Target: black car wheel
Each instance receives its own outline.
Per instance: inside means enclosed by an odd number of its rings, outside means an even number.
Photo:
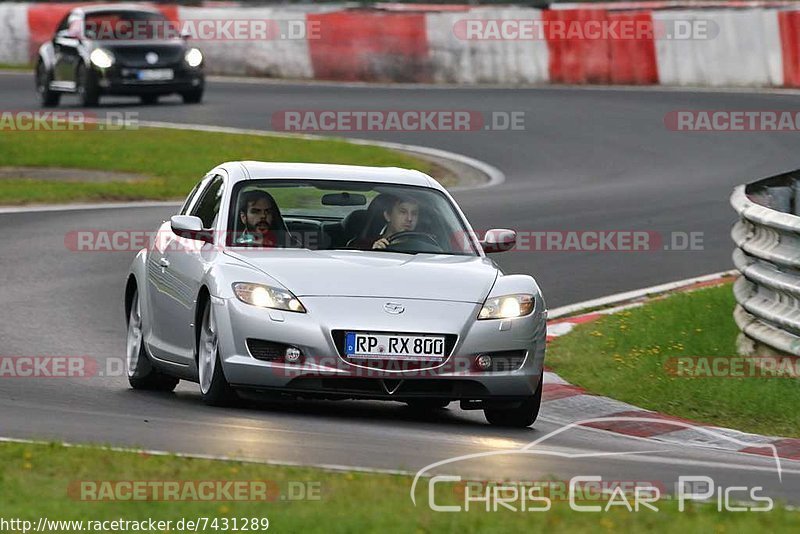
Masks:
[[[143,104],[148,105],[152,105],[157,104],[159,99],[159,95],[143,95],[139,97],[142,103]]]
[[[181,96],[185,104],[195,104],[201,102],[203,97],[203,89],[197,89],[195,90],[189,91],[181,93]]]
[[[76,78],[77,86],[77,92],[81,105],[85,107],[94,107],[98,105],[100,93],[97,79],[94,73],[85,67],[85,65],[79,65]]]
[[[516,408],[492,409],[488,408],[484,410],[484,414],[488,422],[493,425],[512,427],[528,427],[534,423],[538,417],[541,403],[543,383],[543,376],[540,380],[536,393],[523,401]]]
[[[36,85],[42,107],[51,107],[58,106],[60,99],[60,93],[50,90],[50,83],[52,80],[50,73],[42,61],[39,61],[36,71]]]

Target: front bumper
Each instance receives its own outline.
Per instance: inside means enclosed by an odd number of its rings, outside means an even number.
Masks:
[[[473,303],[392,299],[405,305],[409,313],[397,316],[383,313],[384,298],[300,297],[309,312],[302,314],[265,309],[247,305],[234,298],[212,299],[218,328],[223,369],[228,381],[235,386],[309,397],[402,400],[429,398],[456,400],[516,400],[533,395],[538,387],[542,373],[546,339],[546,315],[541,300],[532,315],[510,320],[476,321],[481,305]],[[420,368],[376,369],[354,364],[341,356],[333,332],[339,330],[456,334],[456,343],[445,362]],[[303,361],[298,364],[259,360],[251,355],[246,341],[248,337],[293,346],[303,351]],[[473,367],[476,355],[503,351],[523,351],[524,361],[514,370],[482,372]]]
[[[152,67],[159,69],[173,69],[173,78],[169,80],[141,80],[137,77],[139,72],[146,69],[116,65],[108,69],[95,69],[99,89],[102,94],[113,95],[146,95],[151,94],[162,95],[195,91],[203,91],[205,84],[205,77],[202,68],[191,68],[182,63]]]

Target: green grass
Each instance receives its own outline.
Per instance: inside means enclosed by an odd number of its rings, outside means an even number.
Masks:
[[[664,499],[655,503],[660,512],[650,511],[629,512],[620,506],[605,513],[575,513],[562,500],[554,500],[551,511],[522,513],[503,510],[488,512],[473,504],[469,512],[449,513],[431,511],[427,499],[427,479],[418,484],[416,508],[409,498],[412,477],[393,475],[331,472],[311,468],[285,467],[116,452],[94,448],[68,448],[58,445],[3,443],[0,447],[0,499],[3,503],[1,517],[26,519],[35,522],[41,517],[63,520],[155,519],[177,521],[183,518],[269,518],[269,532],[458,532],[527,532],[664,531],[701,532],[789,531],[800,527],[800,513],[779,507],[768,513],[720,513],[711,505],[690,506],[686,512],[678,513],[676,502]],[[101,501],[80,499],[80,481],[238,481],[266,481],[274,500],[249,502],[237,501]],[[437,485],[436,504],[464,505],[463,487]],[[311,500],[281,499],[278,495],[288,496],[290,487],[312,488],[318,498]]]
[[[29,71],[33,71],[33,66],[29,64],[16,64],[0,63],[0,70],[10,70]]]
[[[730,283],[721,286],[680,294],[579,326],[569,334],[553,341],[548,352],[548,365],[565,379],[594,393],[615,398],[643,408],[716,425],[762,434],[800,437],[800,420],[795,413],[800,402],[800,380],[774,377],[757,378],[699,377],[675,376],[667,371],[666,365],[670,358],[682,356],[737,356],[735,343],[738,331],[732,316],[735,303]]]
[[[137,130],[99,131],[34,131],[0,132],[0,166],[61,167],[133,172],[150,178],[137,182],[73,182],[21,179],[0,179],[0,204],[45,203],[92,201],[183,199],[194,184],[216,165],[225,161],[246,160],[330,163],[405,167],[431,173],[431,165],[419,159],[384,148],[352,144],[342,140],[316,140],[163,129],[142,128]]]

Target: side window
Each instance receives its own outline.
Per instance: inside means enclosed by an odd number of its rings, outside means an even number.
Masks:
[[[197,183],[192,190],[188,196],[184,204],[181,208],[178,214],[181,215],[187,215],[189,209],[199,190],[205,179],[205,178]]]
[[[191,214],[200,218],[203,222],[203,226],[206,230],[212,228],[215,220],[219,212],[223,191],[223,178],[217,174],[205,189],[201,197],[192,210]]]

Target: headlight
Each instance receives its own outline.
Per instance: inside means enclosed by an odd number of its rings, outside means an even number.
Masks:
[[[529,294],[516,294],[488,299],[484,304],[478,316],[478,320],[493,319],[504,319],[524,316],[532,313],[535,303],[534,296]]]
[[[305,309],[298,299],[288,290],[281,288],[259,284],[239,282],[233,284],[233,290],[239,300],[245,303],[255,306],[282,310],[294,312],[305,313]]]
[[[187,63],[190,67],[195,68],[201,64],[203,60],[203,56],[200,50],[196,48],[192,48],[185,53],[185,59]]]
[[[90,55],[90,59],[91,63],[99,68],[105,69],[111,67],[113,64],[115,59],[113,55],[110,51],[103,49],[95,49]]]

